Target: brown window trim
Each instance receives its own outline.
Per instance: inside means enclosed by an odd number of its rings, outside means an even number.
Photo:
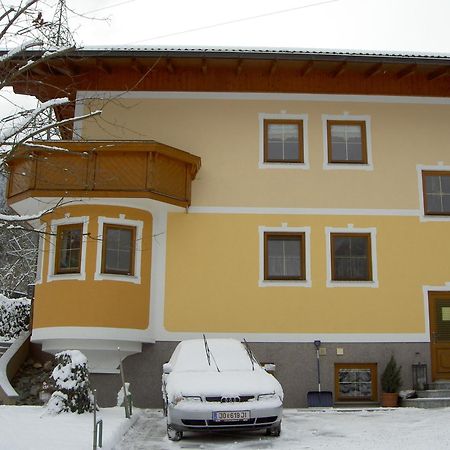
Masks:
[[[426,180],[425,182],[426,176],[450,176],[450,171],[434,170],[422,170],[422,189],[424,209],[424,214],[431,216],[450,216],[450,212],[438,212],[428,211],[427,203]]]
[[[328,164],[368,164],[367,140],[366,121],[354,120],[327,120],[327,142]],[[331,126],[335,125],[357,125],[361,127],[362,160],[333,160],[332,153],[332,145]]]
[[[101,267],[101,273],[106,274],[115,275],[119,275],[134,276],[135,268],[135,258],[136,236],[136,227],[130,226],[121,225],[105,223],[103,226],[102,260]],[[130,266],[130,271],[111,270],[107,271],[105,265],[106,267],[107,232],[108,229],[118,229],[131,230],[132,235],[131,236]]]
[[[54,273],[55,275],[68,274],[74,274],[82,272],[81,271],[82,243],[83,230],[83,226],[80,222],[76,224],[58,225],[56,229],[56,235],[55,258]],[[74,268],[61,268],[60,265],[61,241],[62,243],[61,234],[67,231],[71,231],[74,230],[80,230],[80,249],[79,253],[78,266]]]
[[[273,163],[296,164],[304,164],[304,147],[303,124],[303,120],[294,120],[272,119],[264,119],[264,163]],[[298,136],[299,140],[298,147],[298,159],[294,160],[274,159],[269,159],[268,152],[268,131],[269,125],[273,124],[290,125],[297,125],[298,129]]]
[[[335,383],[335,397],[336,401],[347,401],[354,402],[363,401],[378,401],[378,382],[377,363],[335,363],[335,369],[334,373]],[[371,377],[372,393],[371,397],[358,397],[346,396],[340,395],[339,382],[339,369],[348,369],[370,369],[371,373]]]
[[[372,251],[372,246],[371,233],[355,232],[331,232],[330,235],[331,266],[331,281],[342,282],[369,282],[373,281],[373,270]],[[365,237],[368,242],[368,253],[367,257],[368,271],[368,278],[354,279],[344,279],[336,278],[335,274],[334,241],[333,237]]]
[[[306,280],[306,265],[305,260],[306,256],[305,241],[305,232],[264,232],[264,280],[271,281],[288,281],[293,280],[298,281],[302,281]],[[274,277],[275,276],[270,277],[268,271],[268,240],[273,237],[280,238],[287,238],[292,239],[296,238],[300,240],[300,277],[295,277],[284,276]]]

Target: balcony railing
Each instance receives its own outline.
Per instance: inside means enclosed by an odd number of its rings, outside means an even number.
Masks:
[[[38,141],[30,145],[21,147],[14,157],[8,162],[10,173],[8,192],[8,200],[11,204],[28,197],[138,197],[150,198],[183,207],[189,206],[191,202],[191,183],[200,167],[201,161],[199,157],[175,148],[153,141]]]

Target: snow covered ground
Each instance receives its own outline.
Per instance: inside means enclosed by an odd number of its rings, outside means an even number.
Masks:
[[[185,437],[180,442],[171,442],[166,438],[165,420],[159,410],[145,410],[114,450],[215,449],[281,449],[285,450],[318,449],[348,450],[353,449],[375,450],[400,449],[419,450],[442,449],[450,448],[450,408],[428,410],[411,408],[370,410],[334,410],[320,411],[287,409],[284,413],[282,434],[279,438],[267,437],[261,432],[234,434],[219,433],[211,434],[203,434],[185,433]]]
[[[0,406],[0,421],[1,427],[0,450],[72,450],[93,449],[93,414],[80,414],[64,413],[54,416],[48,415],[43,407],[35,406]],[[131,419],[125,419],[124,408],[101,408],[96,417],[103,420],[103,445],[102,450],[109,450],[120,440],[122,436],[138,417],[138,414],[133,415]]]
[[[416,450],[445,449],[450,448],[450,408],[426,410],[410,408],[359,410],[333,410],[321,411],[288,409],[284,411],[282,435],[278,438],[266,437],[263,432],[201,434],[188,432],[180,442],[170,442],[166,436],[165,418],[159,410],[135,410],[131,420],[125,419],[123,408],[104,408],[98,413],[104,422],[103,450],[234,449],[278,449],[282,450],[319,449],[347,450],[356,449],[372,450],[401,449]],[[24,407],[0,406],[0,420],[2,431],[0,442],[0,450],[79,450],[92,448],[93,415],[62,413],[56,416],[49,416],[42,407]]]

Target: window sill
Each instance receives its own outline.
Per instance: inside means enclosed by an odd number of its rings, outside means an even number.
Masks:
[[[259,169],[284,169],[305,170],[309,170],[310,168],[309,164],[307,163],[293,162],[284,162],[280,163],[270,162],[260,162],[259,165]]]
[[[95,273],[94,280],[97,281],[118,281],[132,283],[137,284],[141,284],[141,280],[139,276],[134,276],[115,274],[99,273]]]
[[[313,285],[312,284],[310,280],[259,280],[258,286],[261,287],[300,287],[309,288]]]
[[[421,213],[420,220],[423,222],[446,222],[450,221],[450,215],[425,214]]]
[[[327,280],[326,287],[332,288],[336,287],[340,287],[349,288],[347,287],[356,288],[377,288],[379,287],[377,279],[376,281],[335,281]]]
[[[47,276],[47,282],[59,281],[70,280],[78,280],[82,281],[86,279],[85,273],[64,273],[60,274],[52,274]]]
[[[326,170],[353,170],[372,171],[373,169],[373,165],[368,163],[354,163],[350,164],[342,163],[328,163],[328,162],[323,165],[323,169]]]

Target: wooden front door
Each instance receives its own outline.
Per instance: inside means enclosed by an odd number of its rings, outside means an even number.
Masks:
[[[431,342],[432,376],[433,380],[450,379],[450,292],[429,292],[429,299],[430,334]]]

